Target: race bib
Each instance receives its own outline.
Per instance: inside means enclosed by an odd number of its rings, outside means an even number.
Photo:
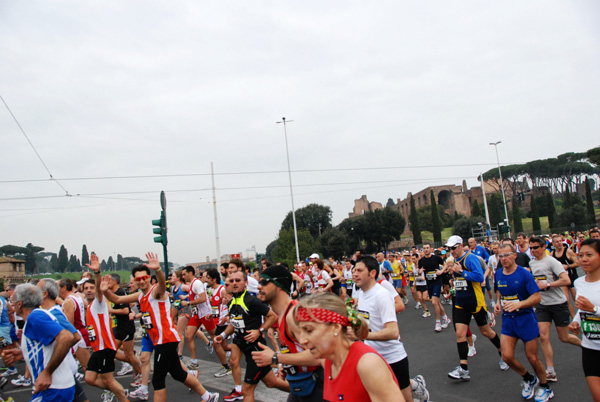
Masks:
[[[191,308],[191,311],[192,315],[196,315],[198,314],[198,310],[196,306],[195,306]]]
[[[582,330],[584,334],[588,339],[593,340],[600,340],[600,317],[598,317],[593,314],[585,313],[580,311],[581,324]]]
[[[295,366],[288,364],[282,364],[284,371],[289,375],[293,375],[298,374],[298,368]],[[282,346],[281,349],[281,353],[284,354],[290,353],[289,348],[286,346]]]
[[[432,281],[430,280],[435,280],[437,277],[437,273],[436,275],[435,271],[431,271],[433,272],[427,272],[426,275],[426,279]]]
[[[231,323],[236,330],[243,331],[245,328],[245,324],[244,320],[242,316],[235,316],[231,318]]]
[[[466,291],[468,288],[467,280],[461,277],[460,278],[456,278],[454,281],[454,286],[456,291]]]
[[[547,281],[547,276],[545,275],[534,275],[535,280],[538,281]],[[550,288],[544,288],[546,289],[542,289],[541,291],[546,291]]]
[[[88,333],[89,341],[92,342],[96,340],[96,335],[94,327],[91,325],[87,327]]]
[[[346,281],[346,285],[347,287],[351,287],[353,283],[352,279],[347,279]]]
[[[142,315],[142,322],[145,328],[148,329],[152,329],[153,327],[151,317],[149,312],[143,312]]]
[[[501,305],[503,309],[504,307],[506,302],[512,302],[519,301],[518,295],[512,295],[504,296],[506,295],[501,295]]]
[[[219,317],[220,313],[218,304],[217,306],[211,306],[212,311],[212,315],[215,317]]]

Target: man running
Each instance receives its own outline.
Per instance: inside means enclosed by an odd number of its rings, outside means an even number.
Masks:
[[[286,377],[290,384],[290,393],[287,402],[319,402],[323,400],[323,388],[324,372],[319,360],[314,358],[310,351],[304,349],[298,340],[300,331],[295,323],[294,316],[296,301],[291,299],[289,293],[294,278],[284,266],[276,265],[268,268],[261,273],[259,284],[259,299],[269,304],[278,317],[279,329],[278,333],[282,347],[280,352],[276,352],[262,343],[258,344],[262,351],[252,351],[252,357],[258,367],[267,367],[282,364]]]
[[[462,237],[453,234],[448,240],[446,245],[450,250],[455,261],[453,266],[454,280],[454,286],[456,291],[455,302],[453,308],[460,365],[447,374],[451,378],[466,381],[471,379],[468,367],[468,358],[469,348],[467,340],[467,332],[472,317],[474,318],[482,334],[490,340],[501,357],[501,345],[499,336],[488,325],[488,314],[486,309],[484,296],[481,284],[483,282],[484,274],[479,258],[464,249]],[[504,371],[510,368],[500,357],[500,369]]]
[[[261,379],[267,387],[275,387],[289,393],[290,389],[288,383],[276,377],[269,367],[258,367],[252,358],[251,351],[261,351],[259,343],[266,344],[264,337],[266,331],[277,320],[277,316],[269,307],[247,292],[247,277],[245,272],[238,271],[230,274],[229,279],[231,283],[233,298],[229,304],[230,323],[223,333],[215,337],[214,342],[219,343],[231,335],[235,334],[233,342],[230,346],[231,350],[230,362],[234,381],[234,390],[223,399],[227,402],[242,400],[249,402],[254,402],[254,391]],[[243,352],[246,360],[246,369],[243,386],[241,375],[240,359]]]
[[[495,283],[497,291],[497,302],[493,310],[497,316],[503,311],[501,338],[503,360],[517,373],[523,377],[523,386],[522,395],[523,399],[531,399],[535,393],[535,402],[545,402],[553,397],[553,392],[547,383],[545,369],[538,356],[538,344],[539,330],[536,317],[533,308],[541,299],[539,288],[530,272],[515,263],[516,257],[515,248],[509,244],[505,244],[499,250],[499,258],[503,260],[502,267],[496,272]],[[537,376],[530,374],[520,362],[515,358],[515,350],[518,339],[524,343],[526,355]],[[540,385],[539,389],[535,391],[536,385]]]
[[[215,324],[215,328],[212,333],[209,332],[212,339],[224,330],[223,326],[219,329],[218,323],[220,317],[222,300],[225,292],[225,286],[220,284],[221,280],[219,273],[216,269],[210,269],[206,271],[207,285],[212,289],[212,293],[210,303],[212,320]],[[232,370],[228,363],[227,364],[226,354],[222,344],[214,343],[214,350],[221,364],[221,370],[215,374],[215,377],[222,377],[231,374]]]
[[[419,274],[423,275],[424,273],[427,284],[428,293],[433,307],[436,319],[434,330],[439,333],[443,328],[446,329],[451,321],[447,316],[440,300],[442,285],[442,281],[441,276],[444,272],[443,267],[443,261],[440,256],[432,253],[431,243],[424,243],[423,248],[424,255],[418,260]]]
[[[570,280],[567,273],[560,262],[554,258],[546,254],[546,242],[540,237],[531,237],[529,244],[534,257],[530,264],[531,270],[541,292],[541,301],[536,307],[536,312],[540,333],[541,347],[547,367],[546,372],[548,381],[557,381],[557,375],[554,367],[553,352],[549,337],[552,321],[554,321],[560,342],[572,344],[576,346],[581,346],[581,340],[573,334],[569,334],[568,329],[570,322],[570,316],[567,298],[561,287],[570,285]]]
[[[576,292],[574,286],[574,281],[578,278],[577,267],[580,266],[578,257],[572,249],[565,247],[563,236],[559,234],[552,235],[552,244],[554,248],[551,255],[561,263],[568,274],[571,283],[567,288],[563,288],[569,300],[569,293],[574,302],[576,299]],[[571,318],[575,316],[575,311],[570,303],[568,303]]]
[[[75,356],[85,371],[87,367],[90,355],[88,348],[90,346],[85,317],[86,312],[85,303],[81,295],[75,294],[73,282],[67,278],[63,278],[58,282],[59,288],[59,295],[63,300],[62,310],[69,321],[77,330],[81,336],[80,341],[73,347]]]
[[[161,268],[156,254],[150,252],[145,255],[149,263],[134,267],[132,273],[141,291],[125,296],[117,296],[107,287],[102,290],[107,299],[116,304],[132,303],[139,301],[142,318],[147,332],[155,347],[154,364],[154,374],[152,380],[155,402],[164,402],[168,399],[165,384],[166,375],[171,374],[172,378],[184,384],[202,397],[203,401],[215,402],[219,400],[219,393],[209,393],[198,380],[196,376],[188,374],[183,368],[177,354],[177,348],[181,338],[174,325],[171,315],[171,304],[166,289],[166,280]],[[151,286],[151,271],[155,272],[157,283]]]

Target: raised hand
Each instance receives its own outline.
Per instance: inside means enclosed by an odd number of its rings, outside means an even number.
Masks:
[[[149,252],[145,255],[149,263],[143,265],[145,266],[151,270],[155,271],[160,270],[160,265],[157,254],[151,253],[153,252]]]
[[[99,260],[98,256],[94,253],[92,253],[90,257],[90,263],[85,265],[87,267],[94,272],[99,272],[100,268]]]
[[[110,279],[111,279],[109,275],[107,275],[103,277],[100,284],[100,290],[101,292],[105,292],[109,289]]]

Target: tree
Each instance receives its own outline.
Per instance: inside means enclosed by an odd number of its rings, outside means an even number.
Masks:
[[[395,204],[392,198],[388,198],[388,200],[386,204],[386,208],[390,208],[395,206]]]
[[[313,238],[317,239],[321,233],[331,226],[332,212],[330,207],[313,203],[295,211],[297,229],[308,229]],[[281,229],[293,229],[293,221],[292,212],[290,211],[286,216],[282,223]]]
[[[441,222],[439,212],[433,190],[432,189],[430,194],[431,204],[432,228],[433,235],[435,243],[441,243],[442,241],[441,226]]]
[[[107,263],[108,269],[112,271],[116,270],[115,269],[115,263],[112,257],[113,256],[109,256]]]
[[[80,261],[79,261],[75,255],[71,255],[69,259],[68,267],[68,271],[71,272],[81,272],[82,268]]]
[[[452,234],[457,235],[463,238],[463,239],[467,239],[473,236],[473,229],[479,229],[478,223],[480,222],[480,217],[469,217],[467,218],[461,218],[456,220],[452,228]]]
[[[480,208],[478,200],[474,200],[472,204],[472,208],[471,215],[474,217],[482,217],[481,206]]]
[[[596,221],[594,205],[592,195],[591,189],[590,180],[589,178],[586,178],[585,186],[586,194],[586,205],[588,217],[588,221],[592,226],[596,226]]]
[[[351,252],[349,240],[347,236],[343,231],[336,227],[337,228],[329,228],[323,233],[319,239],[319,249],[325,257],[331,256],[338,260],[345,255]]]
[[[563,201],[562,206],[563,210],[571,208],[574,204],[575,199],[574,201],[573,195],[571,195],[569,188],[567,185],[563,194]]]
[[[67,272],[68,268],[69,259],[67,249],[63,246],[65,245],[61,245],[58,255],[57,270],[57,271],[62,272]]]
[[[88,251],[86,245],[84,244],[82,248],[82,254],[81,263],[83,266],[87,266],[85,265],[90,263],[90,261]]]
[[[117,254],[117,264],[116,268],[118,271],[126,269],[124,265],[124,260],[121,254]]]
[[[523,227],[521,213],[516,198],[513,198],[512,203],[512,208],[511,215],[512,213],[513,222],[512,226],[515,233],[523,232]]]
[[[545,194],[546,199],[547,213],[548,218],[549,226],[551,230],[556,227],[556,211],[554,203],[554,199],[550,191]]]
[[[273,262],[286,262],[291,267],[296,261],[296,254],[294,232],[292,228],[280,230],[277,245],[273,251]],[[300,256],[302,258],[316,252],[317,246],[317,241],[312,236],[309,229],[305,228],[297,231]]]
[[[31,243],[28,243],[25,248],[26,252],[25,259],[26,263],[25,266],[25,270],[26,274],[33,274],[37,272],[37,253],[43,251],[44,249],[43,247],[39,247],[35,246]]]
[[[273,261],[273,253],[277,246],[277,240],[273,240],[272,242],[267,245],[265,253],[265,258],[270,261]]]
[[[539,214],[537,204],[536,198],[532,195],[530,205],[531,209],[532,227],[534,233],[539,234],[541,231],[541,226]]]
[[[410,212],[409,217],[410,229],[413,234],[413,242],[415,245],[422,244],[422,238],[417,211],[416,211],[414,199],[411,193],[410,202]]]
[[[502,205],[503,201],[502,197],[500,193],[495,193],[491,195],[489,205],[488,203],[489,208],[490,224],[493,227],[497,226],[499,223],[504,221],[504,210]]]
[[[108,266],[106,260],[103,259],[100,264],[100,270],[102,271],[106,271],[108,270]]]

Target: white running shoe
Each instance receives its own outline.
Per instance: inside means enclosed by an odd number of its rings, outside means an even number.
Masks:
[[[534,375],[533,380],[528,382],[522,381],[521,384],[523,388],[522,391],[522,397],[525,399],[532,399],[535,393],[535,388],[539,383],[538,377]]]
[[[207,402],[218,402],[220,398],[220,394],[218,393],[209,393],[209,399],[208,397]]]
[[[13,367],[14,368],[9,368],[4,371],[4,373],[0,376],[4,377],[7,377],[19,374],[17,369]]]
[[[221,368],[218,372],[214,374],[215,375],[213,376],[218,378],[233,374],[231,368],[228,369],[224,367],[221,367]]]
[[[137,399],[147,401],[149,398],[148,390],[146,389],[138,388],[138,389],[130,393],[129,396],[132,399]]]
[[[114,398],[114,394],[111,392],[107,390],[105,390],[101,396],[101,401],[104,402],[112,402]]]
[[[471,347],[472,346],[469,346],[468,357],[473,357],[477,354],[475,346]]]
[[[454,370],[448,373],[448,376],[453,379],[459,379],[465,381],[469,381],[470,379],[470,374],[469,370],[464,370],[461,366],[457,366]]]
[[[413,380],[416,384],[417,382],[417,387],[414,392],[415,396],[419,398],[420,402],[428,402],[429,400],[429,393],[426,387],[426,383],[424,377],[421,375],[417,375]]]
[[[432,314],[428,311],[424,311],[424,313],[422,315],[423,318],[430,317],[431,315]]]
[[[554,397],[554,394],[551,388],[547,387],[548,388],[539,386],[535,394],[535,402],[546,402],[550,399]]]
[[[441,332],[442,330],[442,326],[441,326],[440,322],[436,322],[435,325],[435,332]]]
[[[442,316],[441,322],[441,326],[444,330],[445,329],[448,327],[449,323],[451,323],[451,319],[447,316],[443,317]]]
[[[210,356],[211,355],[214,353],[215,349],[214,348],[213,343],[211,340],[207,346],[206,344],[206,348]]]
[[[122,367],[121,370],[116,373],[119,377],[120,376],[126,375],[133,372],[134,370],[132,366],[129,363],[125,362],[124,362]]]
[[[417,302],[417,303],[414,308],[414,309],[418,309],[422,308],[422,306],[420,302]]]
[[[16,386],[24,386],[22,387],[31,386],[32,383],[31,380],[32,379],[26,378],[22,375],[18,375],[18,378],[11,380],[11,384],[15,385]]]
[[[509,370],[509,366],[501,357],[499,364],[500,370],[505,371]]]

